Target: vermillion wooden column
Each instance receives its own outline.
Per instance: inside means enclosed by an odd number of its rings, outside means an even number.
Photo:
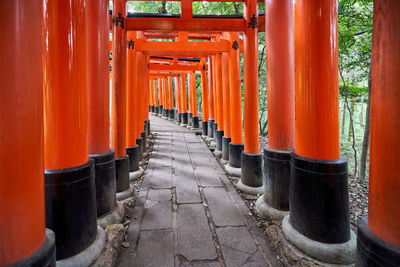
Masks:
[[[202,98],[202,135],[207,136],[208,134],[208,130],[209,110],[209,97],[207,79],[207,67],[206,60],[203,56],[203,58],[201,58],[202,71],[201,69],[201,78]]]
[[[114,151],[110,150],[110,113],[109,62],[109,32],[110,28],[109,21],[109,1],[105,0],[87,0],[86,18],[88,30],[86,31],[87,37],[87,53],[88,75],[88,103],[89,107],[88,122],[88,141],[90,158],[94,160],[95,164],[97,215],[99,217],[112,212],[116,206],[115,156]],[[113,221],[117,223],[117,218]]]
[[[245,31],[244,44],[244,134],[245,138],[244,143],[244,150],[246,153],[255,154],[259,153],[259,140],[258,119],[258,72],[258,14],[257,1],[253,0],[245,0],[245,9],[244,16],[247,23],[247,27]]]
[[[264,148],[264,178],[265,182],[264,195],[257,201],[262,205],[257,208],[260,216],[270,218],[274,220],[281,220],[289,211],[290,158],[290,154],[294,147],[294,103],[295,99],[294,94],[294,36],[293,13],[293,1],[289,0],[281,1],[266,0],[265,4],[268,15],[265,22],[266,34],[266,46],[268,52],[266,61],[267,65],[268,123],[268,144]],[[275,213],[269,212],[271,208],[275,209]]]
[[[163,78],[163,88],[164,104],[164,114],[162,115],[167,116],[168,114],[169,107],[168,94],[168,81],[166,76],[164,77]]]
[[[231,48],[229,54],[229,75],[230,97],[230,105],[231,131],[231,143],[229,147],[229,164],[231,167],[240,168],[241,166],[241,154],[243,150],[243,140],[242,117],[242,109],[241,88],[240,65],[240,59],[239,34],[235,32],[231,32],[229,35],[229,39],[231,43]]]
[[[224,133],[222,141],[222,153],[223,151],[222,158],[225,160],[229,160],[229,144],[231,141],[231,122],[230,99],[230,92],[229,69],[229,52],[224,52],[221,56],[222,83],[223,97],[223,111],[224,117],[223,115],[224,127]],[[224,32],[224,39],[229,39],[229,34]]]
[[[150,100],[150,105],[149,110],[152,112],[154,112],[154,81],[155,80],[151,79],[149,81],[150,94],[149,92]]]
[[[295,32],[295,132],[295,152],[291,154],[291,162],[290,193],[289,197],[290,215],[284,218],[283,223],[286,236],[292,230],[314,242],[313,247],[324,242],[326,247],[321,246],[319,252],[308,250],[309,244],[300,243],[301,237],[288,239],[299,249],[311,256],[322,261],[334,264],[350,264],[354,262],[355,242],[351,240],[349,214],[347,170],[347,160],[340,157],[339,128],[339,105],[337,1],[333,0],[320,1],[316,0],[295,1],[295,14],[294,18]],[[287,139],[285,146],[290,146]],[[284,95],[287,102],[288,95]]]
[[[178,111],[177,118],[176,118],[178,122],[181,122],[181,116],[182,112],[181,107],[181,87],[180,78],[179,74],[175,77],[176,91],[176,97],[175,97],[177,109]]]
[[[237,185],[239,189],[250,194],[262,194],[263,190],[262,167],[262,156],[259,152],[259,144],[258,91],[258,9],[256,0],[245,0],[244,17],[246,21],[246,27],[244,34],[244,150],[241,159],[241,179]]]
[[[224,129],[224,121],[223,116],[224,118],[223,109],[223,86],[222,79],[223,81],[222,73],[222,69],[221,54],[218,54],[214,57],[216,57],[216,84],[217,104],[217,114],[218,130],[223,131]]]
[[[217,84],[216,79],[217,81],[216,62],[216,56],[212,54],[211,59],[212,69],[213,73],[212,74],[213,82],[213,86],[214,112],[214,118],[215,120],[213,124],[213,134],[214,140],[216,137],[216,131],[218,128],[218,104],[217,106],[218,101]]]
[[[188,122],[187,106],[187,102],[186,85],[186,74],[182,73],[181,76],[181,89],[182,107],[182,124],[187,124]]]
[[[143,120],[144,118],[144,126],[145,136],[148,137],[146,136],[150,133],[149,130],[149,93],[150,89],[149,84],[149,77],[148,60],[148,56],[145,56],[145,60],[144,71],[145,72],[144,79],[144,90],[145,98],[143,111],[144,115]]]
[[[111,114],[112,118],[111,131],[111,144],[115,151],[115,155],[118,159],[126,156],[126,81],[126,33],[124,25],[119,22],[118,26],[113,25],[113,41],[112,62],[112,91]],[[125,2],[122,0],[114,0],[113,10],[113,14],[116,18],[120,17],[125,18]]]
[[[208,133],[208,137],[212,138],[214,137],[213,130],[213,125],[215,121],[215,114],[214,103],[215,99],[214,92],[213,69],[212,58],[210,55],[208,58],[208,68],[209,66],[208,72],[209,92],[209,97],[208,101],[209,105],[209,113],[208,130],[207,128]]]
[[[44,183],[43,99],[42,32],[42,1],[38,0],[31,1],[21,0],[17,1],[1,1],[0,6],[0,25],[2,41],[0,47],[0,64],[2,72],[0,79],[0,193],[0,266],[7,266],[14,263],[24,267],[32,258],[32,253],[40,253],[39,258],[30,263],[38,264],[38,260],[42,260],[46,257],[50,257],[44,264],[55,265],[55,257],[50,254],[55,252],[54,239],[54,233],[49,231],[46,239],[45,224]],[[50,244],[49,249],[41,252],[44,244]],[[27,46],[26,40],[30,40]]]
[[[195,129],[195,130],[200,128],[198,115],[197,106],[196,79],[196,75],[194,71],[190,73],[191,92],[192,108],[192,128]]]
[[[154,81],[156,81],[155,92],[155,104],[157,107],[157,114],[159,111],[159,95],[158,91],[159,91],[161,85],[160,84],[160,79],[158,78]]]
[[[174,114],[175,112],[174,107],[173,90],[173,77],[171,76],[167,79],[169,79],[169,115],[168,113],[170,119],[174,118]]]
[[[96,192],[93,168],[93,160],[89,160],[88,145],[88,99],[86,25],[86,1],[51,0],[43,2],[43,36],[45,41],[43,49],[44,91],[44,129],[46,213],[46,225],[55,231],[56,237],[57,260],[68,258],[79,253],[90,246],[95,241],[97,233],[96,210]]]
[[[398,173],[398,156],[400,152],[400,145],[398,137],[400,133],[400,119],[398,113],[400,102],[400,16],[400,2],[391,0],[387,1],[378,0],[374,2],[374,16],[371,85],[371,128],[370,161],[369,192],[369,206],[368,219],[360,220],[358,226],[357,262],[358,266],[371,266],[375,265],[388,266],[398,266],[400,262],[400,201],[399,197],[400,191],[400,181]]]

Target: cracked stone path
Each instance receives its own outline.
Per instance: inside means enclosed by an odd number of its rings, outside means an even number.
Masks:
[[[196,136],[193,132],[172,122],[155,116],[150,116],[151,128],[154,139],[154,144],[145,175],[140,189],[137,193],[135,206],[127,233],[126,241],[130,243],[130,248],[121,248],[117,266],[278,266],[279,264],[270,249],[261,230],[256,227],[256,221],[222,169],[200,136]]]

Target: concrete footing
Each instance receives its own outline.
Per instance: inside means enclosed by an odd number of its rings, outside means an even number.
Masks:
[[[139,169],[133,172],[131,172],[129,173],[130,181],[134,181],[140,178],[144,173],[144,169],[140,167],[139,168]]]
[[[133,186],[130,184],[127,190],[120,192],[116,193],[117,200],[119,201],[124,200],[131,196],[133,192]]]
[[[294,228],[290,222],[290,215],[287,216],[285,216],[282,222],[282,227],[283,233],[286,239],[298,249],[307,255],[325,263],[346,265],[351,264],[355,262],[356,254],[356,236],[353,231],[350,230],[350,238],[348,242],[335,244],[322,243],[311,239],[305,236],[299,232]]]
[[[237,168],[233,167],[228,164],[226,164],[225,167],[226,172],[231,176],[238,177],[240,178],[241,176],[241,168]]]
[[[69,267],[74,266],[78,267],[89,266],[96,261],[96,260],[100,255],[104,249],[105,247],[105,233],[103,229],[99,226],[97,226],[97,234],[96,238],[92,244],[87,248],[83,251],[73,256],[56,262],[57,267]]]
[[[251,187],[244,184],[243,184],[241,180],[239,180],[237,184],[237,188],[245,193],[252,195],[262,195],[264,191],[264,186],[256,187]]]
[[[287,215],[289,215],[289,211],[284,211],[276,209],[270,206],[266,203],[264,199],[264,194],[257,199],[256,204],[256,210],[258,211],[258,215],[263,218],[268,218],[271,220],[276,221],[280,221]]]
[[[122,204],[123,203],[117,202],[115,209],[111,212],[102,216],[97,218],[97,224],[104,229],[109,225],[111,224],[115,224],[121,222],[122,219],[125,214],[125,209]]]

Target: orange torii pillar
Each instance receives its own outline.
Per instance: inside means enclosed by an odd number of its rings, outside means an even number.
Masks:
[[[169,109],[168,92],[168,78],[169,77],[165,76],[163,78],[163,97],[164,105],[163,118],[168,118],[169,114]]]
[[[222,158],[227,164],[229,161],[229,145],[231,141],[231,121],[230,98],[230,80],[229,53],[224,51],[221,56],[222,83],[223,95],[223,111],[224,117],[223,115],[224,125],[224,132],[222,140]],[[229,33],[223,33],[224,39],[229,39]]]
[[[181,101],[182,107],[181,120],[181,124],[182,126],[186,126],[188,123],[187,103],[186,84],[186,75],[187,74],[183,73],[181,75],[181,97],[182,103]]]
[[[161,106],[161,100],[160,102],[161,94],[161,82],[160,78],[158,78],[156,79],[155,96],[156,106],[155,111],[156,115],[160,114]]]
[[[149,79],[150,93],[150,101],[149,112],[154,113],[154,81],[153,79]]]
[[[158,77],[159,89],[159,111],[158,116],[161,117],[163,113],[163,106],[164,108],[163,103],[163,79],[161,76],[159,79]]]
[[[209,113],[208,94],[207,73],[206,69],[207,69],[206,59],[203,57],[201,60],[202,69],[201,72],[201,77],[202,97],[202,134],[205,138],[208,134],[208,127]]]
[[[88,124],[88,145],[89,157],[94,160],[97,210],[98,224],[104,228],[109,224],[121,221],[123,207],[121,205],[117,210],[116,195],[115,164],[115,157],[114,152],[110,147],[110,119],[109,104],[110,98],[109,93],[109,2],[106,0],[90,0],[86,2],[87,7],[86,11],[87,13],[86,17],[88,30],[86,31],[87,37],[87,46],[88,100],[89,105]]]
[[[196,131],[196,130],[200,130],[199,120],[198,116],[197,105],[196,84],[196,76],[195,71],[194,71],[190,73],[190,83],[191,97],[192,115],[193,113],[192,120],[192,129]]]
[[[157,79],[153,79],[153,90],[154,88],[153,95],[153,113],[155,116],[158,112],[158,91],[157,93],[158,87],[158,81]]]
[[[259,198],[257,202],[256,207],[260,216],[274,220],[282,220],[284,216],[288,214],[289,208],[290,161],[290,157],[291,152],[294,148],[295,139],[294,132],[295,99],[294,76],[294,35],[293,12],[293,4],[292,0],[278,1],[266,0],[265,5],[268,14],[265,21],[267,53],[267,62],[268,125],[268,144],[264,148],[264,178],[265,182],[264,195]]]
[[[216,62],[216,56],[212,54],[211,59],[212,70],[213,94],[214,112],[215,116],[214,119],[212,133],[213,131],[213,137],[215,141],[216,139],[216,132],[218,129],[218,107],[217,103],[218,103],[217,84],[216,79],[217,81]]]
[[[121,0],[113,0],[113,25],[112,56],[112,87],[111,110],[111,145],[115,150],[115,160],[117,191],[117,200],[121,200],[130,196],[132,192],[132,189],[129,184],[129,157],[126,152],[126,69],[127,42],[124,17],[126,12],[125,5],[125,1]]]
[[[187,88],[188,86],[188,128],[192,129],[192,119],[193,115],[192,106],[192,82],[191,84],[192,78],[190,73],[188,73],[189,79],[188,84]]]
[[[86,1],[49,0],[43,3],[43,34],[47,40],[43,45],[43,56],[44,84],[43,88],[44,110],[44,129],[46,216],[46,225],[56,233],[56,257],[60,264],[71,265],[75,262],[84,262],[89,266],[101,253],[87,253],[100,245],[104,245],[105,239],[104,231],[101,227],[97,227],[96,196],[94,169],[94,161],[89,159],[88,144],[88,103],[86,37]]]
[[[181,123],[182,115],[182,108],[181,93],[181,89],[180,74],[179,74],[175,77],[176,91],[176,103],[178,111],[176,118],[177,124],[179,124]]]
[[[257,0],[245,0],[244,11],[244,16],[247,26],[244,33],[244,151],[242,152],[241,167],[241,179],[237,185],[240,190],[250,194],[263,194],[262,154],[259,151],[259,139],[258,86],[258,13]]]
[[[136,144],[138,122],[136,113],[138,112],[136,103],[137,103],[138,88],[136,87],[137,81],[137,69],[136,60],[137,54],[134,50],[134,43],[136,39],[136,32],[132,31],[127,31],[127,71],[126,88],[127,92],[126,111],[126,152],[129,157],[129,172],[130,180],[134,180],[140,177],[142,173],[142,170],[139,165],[140,160],[139,157],[140,147]]]
[[[173,120],[175,117],[174,101],[173,96],[173,77],[171,76],[168,77],[169,87],[169,109],[168,116],[170,120]]]
[[[229,74],[230,96],[230,105],[231,127],[231,142],[229,145],[229,165],[226,165],[225,168],[230,175],[240,177],[241,175],[241,155],[244,148],[243,141],[242,116],[241,88],[240,65],[240,59],[239,34],[235,32],[231,32],[229,35],[229,38],[232,44],[229,55]]]
[[[145,71],[144,80],[144,89],[145,99],[143,113],[144,111],[144,128],[146,141],[146,145],[145,148],[147,148],[148,142],[148,137],[150,134],[150,129],[149,110],[149,98],[150,100],[149,93],[150,89],[149,82],[149,70],[147,66],[148,66],[149,58],[148,56],[145,56],[145,64],[144,73]]]
[[[43,98],[43,76],[42,53],[43,48],[42,35],[43,4],[41,0],[17,0],[13,1],[2,1],[0,5],[2,42],[0,47],[1,59],[0,64],[2,72],[0,80],[0,201],[0,266],[56,266],[55,243],[55,236],[53,232],[46,228],[45,222],[44,183]],[[25,40],[30,40],[28,46]]]
[[[400,266],[400,181],[398,171],[398,157],[400,150],[399,136],[400,132],[400,118],[398,114],[400,103],[400,16],[400,2],[395,0],[375,0],[374,5],[374,14],[371,86],[371,128],[369,192],[369,207],[368,218],[364,218],[358,221],[357,250],[356,265],[364,267],[369,266]]]
[[[215,62],[216,62],[216,84],[217,106],[217,128],[215,137],[216,141],[216,148],[214,152],[214,153],[217,157],[221,157],[222,155],[222,141],[224,134],[224,119],[223,108],[224,104],[223,89],[223,80],[224,78],[222,72],[222,65],[221,54],[217,54]]]
[[[209,65],[208,74],[209,94],[208,96],[209,114],[208,124],[207,135],[209,138],[213,138],[214,136],[213,126],[215,121],[215,114],[214,103],[215,99],[214,90],[214,76],[213,70],[214,66],[212,62],[212,58],[210,55],[208,58],[208,67]]]
[[[291,155],[291,171],[289,203],[290,209],[290,215],[285,216],[282,223],[283,227],[283,233],[290,243],[306,254],[320,261],[335,264],[353,264],[356,244],[355,234],[350,231],[347,170],[347,160],[340,156],[338,60],[337,2],[337,0],[303,0],[295,2],[295,14],[294,18],[295,32],[295,122],[295,151]]]
[[[142,52],[137,52],[136,59],[137,67],[136,65],[137,71],[137,119],[137,139],[136,141],[139,146],[139,155],[140,165],[145,164],[143,159],[146,148],[146,142],[145,123],[144,119],[145,117],[144,113],[146,108],[145,107],[145,87],[147,82],[146,75],[146,70],[147,66],[146,57]],[[143,32],[139,31],[137,33],[137,38],[140,39],[144,37]]]

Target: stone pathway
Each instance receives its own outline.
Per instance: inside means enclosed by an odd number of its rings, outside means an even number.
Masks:
[[[128,228],[126,241],[130,243],[130,248],[122,248],[119,259],[118,266],[280,266],[273,253],[270,249],[265,239],[265,235],[256,225],[256,221],[220,166],[201,138],[189,130],[174,123],[155,116],[150,116],[151,128],[154,137],[154,146],[140,190],[137,194],[132,220]]]

